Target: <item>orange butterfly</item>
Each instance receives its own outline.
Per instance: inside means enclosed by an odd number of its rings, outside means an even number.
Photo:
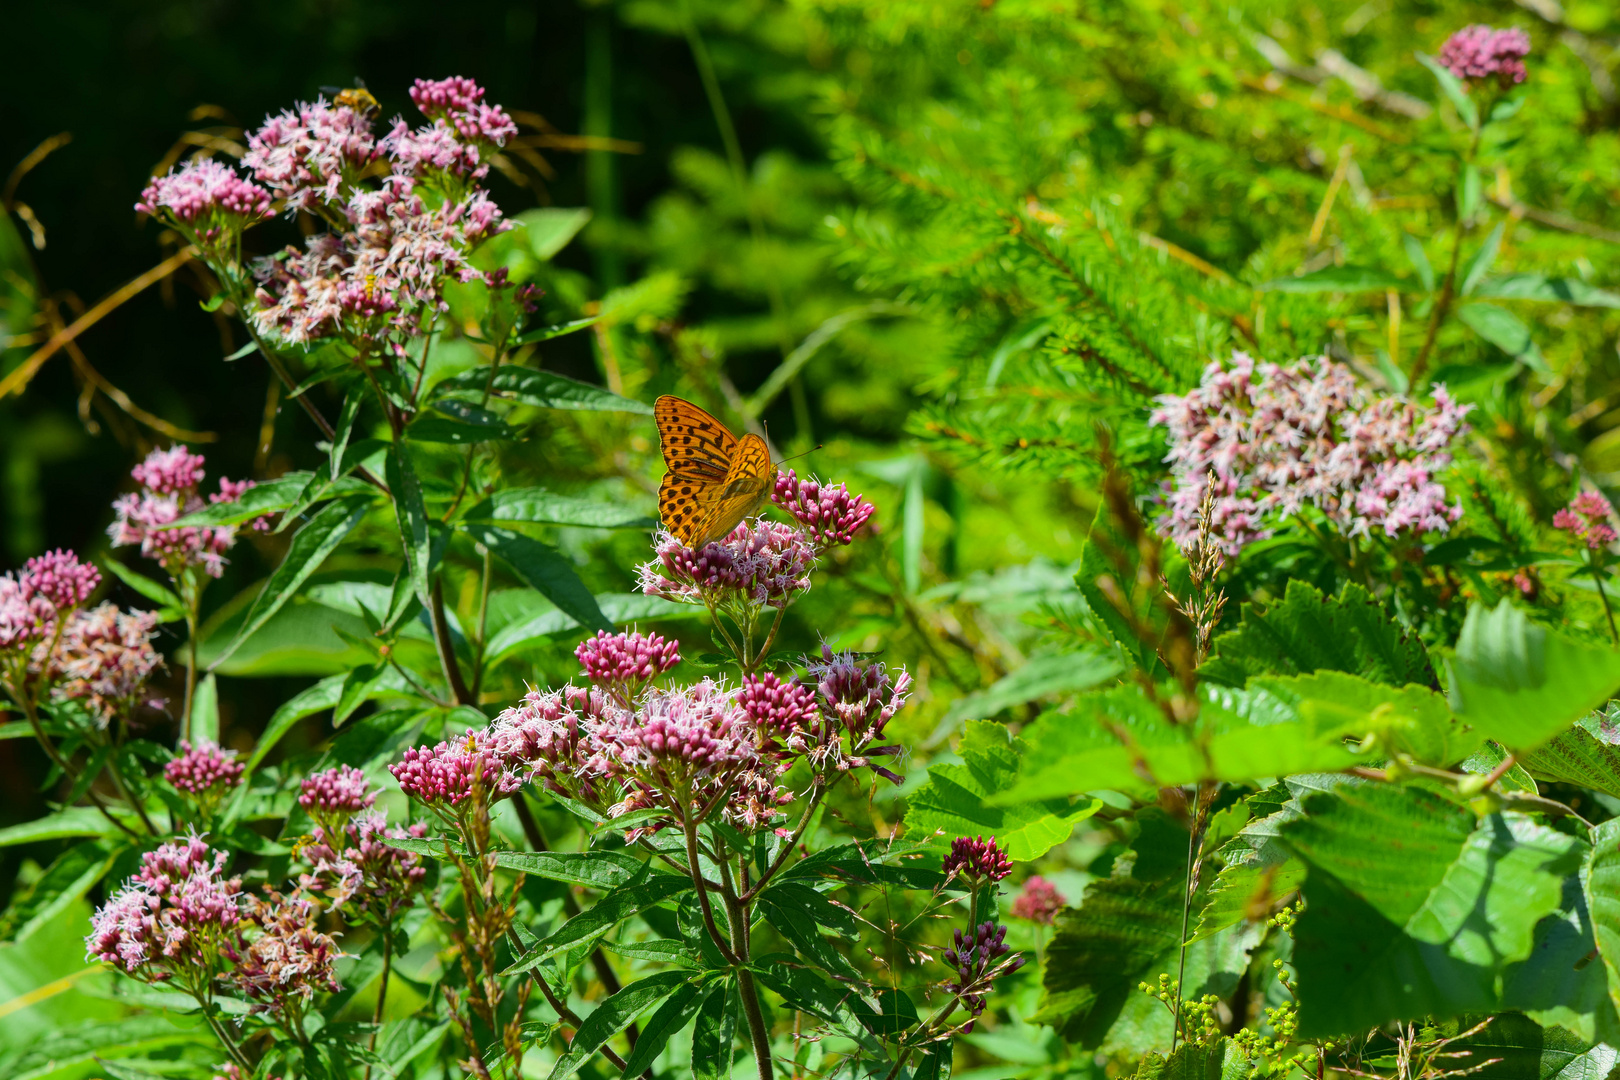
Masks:
[[[768,499],[778,473],[765,440],[750,432],[737,440],[721,422],[691,402],[665,394],[655,402],[655,420],[667,469],[659,490],[659,515],[667,529],[685,545],[695,548],[724,536]]]

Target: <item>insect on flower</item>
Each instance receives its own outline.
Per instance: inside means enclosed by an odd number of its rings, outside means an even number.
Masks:
[[[367,119],[373,119],[380,111],[380,104],[361,79],[356,76],[354,88],[321,87],[322,92],[332,94],[335,105],[352,109]]]

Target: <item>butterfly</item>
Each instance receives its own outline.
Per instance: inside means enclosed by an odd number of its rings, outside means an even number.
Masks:
[[[763,505],[773,487],[777,472],[765,440],[751,432],[737,439],[720,421],[689,401],[665,394],[655,401],[655,420],[667,469],[659,490],[659,515],[668,531],[692,549],[727,535],[740,521]]]

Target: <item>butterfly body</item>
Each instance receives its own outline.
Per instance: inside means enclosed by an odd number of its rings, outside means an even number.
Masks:
[[[738,439],[719,421],[693,403],[665,394],[655,402],[655,417],[667,470],[659,490],[659,515],[668,531],[692,549],[723,537],[768,500],[778,472],[764,440],[751,432]]]

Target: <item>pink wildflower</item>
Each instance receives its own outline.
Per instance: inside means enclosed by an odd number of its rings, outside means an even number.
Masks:
[[[245,767],[235,760],[236,752],[223,750],[218,744],[211,741],[201,741],[194,748],[187,740],[180,743],[180,755],[167,763],[164,770],[165,778],[177,789],[211,806],[228,790],[240,784]]]
[[[731,693],[709,678],[690,687],[652,693],[638,716],[624,716],[618,724],[599,733],[625,771],[639,775],[657,789],[676,792],[696,781],[723,774],[755,758],[753,727]]]
[[[409,93],[421,112],[431,120],[449,122],[464,139],[504,145],[506,139],[518,133],[516,125],[501,107],[483,104],[485,90],[472,80],[464,77],[452,77],[442,80],[416,80]]]
[[[1181,547],[1191,544],[1199,533],[1198,515],[1210,471],[1216,475],[1213,525],[1224,553],[1235,557],[1248,543],[1271,536],[1270,521],[1295,516],[1308,504],[1314,505],[1353,537],[1381,529],[1387,536],[1446,531],[1462,516],[1460,504],[1447,504],[1445,488],[1434,477],[1450,464],[1449,444],[1466,429],[1463,419],[1471,407],[1457,405],[1442,385],[1434,389],[1434,409],[1425,410],[1399,397],[1369,399],[1347,367],[1319,357],[1287,367],[1256,363],[1242,352],[1234,354],[1230,369],[1215,361],[1206,367],[1200,386],[1182,396],[1162,395],[1149,421],[1169,430],[1171,479],[1167,486],[1168,512],[1160,529]]]
[[[707,543],[699,549],[688,548],[669,533],[661,530],[654,548],[659,560],[639,567],[640,586],[645,594],[682,602],[704,603],[720,607],[754,607],[785,608],[810,587],[809,575],[816,562],[815,550],[800,531],[790,526],[758,519],[741,523],[725,538]]]
[[[779,470],[772,493],[772,501],[792,515],[810,536],[819,551],[835,545],[848,545],[877,508],[859,495],[851,495],[843,483],[824,485],[811,477],[800,481],[793,469]]]
[[[414,747],[405,749],[402,762],[388,767],[405,793],[435,809],[454,807],[472,795],[477,785],[493,799],[511,794],[521,787],[522,778],[503,764],[501,758],[490,746],[485,732],[470,732],[453,743],[441,742],[432,748]]]
[[[268,192],[237,174],[232,168],[214,159],[191,158],[162,177],[154,178],[143,191],[135,209],[149,215],[166,218],[206,244],[230,240],[244,228],[267,216],[271,200]]]
[[[1523,60],[1530,53],[1531,44],[1528,34],[1523,29],[1513,28],[1498,30],[1488,26],[1475,24],[1457,31],[1443,44],[1438,61],[1459,79],[1483,79],[1495,76],[1503,88],[1522,82],[1528,77]]]
[[[1613,517],[1613,508],[1605,498],[1597,492],[1587,491],[1577,495],[1568,507],[1555,513],[1553,520],[1554,527],[1569,534],[1576,541],[1584,544],[1589,550],[1596,551],[1606,547],[1616,539],[1617,533],[1610,523]]]
[[[271,1014],[288,1025],[296,1023],[317,991],[332,993],[341,989],[333,965],[342,954],[333,938],[317,929],[318,907],[308,899],[297,896],[283,898],[273,893],[271,902],[252,899],[245,914],[247,923],[258,930],[239,959],[232,980],[254,1006],[255,1011]]]
[[[351,107],[331,105],[319,98],[313,105],[299,102],[295,109],[266,119],[265,124],[249,136],[249,149],[241,161],[287,210],[312,209],[318,204],[337,202],[378,154],[369,119]]]
[[[1052,924],[1057,914],[1067,903],[1067,899],[1049,882],[1038,874],[1026,879],[1021,891],[1011,906],[1011,914],[1015,917],[1047,925]]]
[[[90,596],[101,581],[100,571],[93,565],[80,562],[76,554],[61,548],[28,560],[20,580],[22,585],[51,604],[60,613],[82,605]]]
[[[870,758],[898,754],[902,748],[897,745],[871,746],[873,742],[882,737],[886,724],[906,702],[912,678],[902,669],[893,677],[882,662],[860,663],[852,652],[835,652],[824,643],[821,658],[806,663],[808,678],[814,681],[823,715],[833,723],[821,734],[819,746],[811,750],[812,761],[844,771],[865,766],[899,784],[900,776],[871,762]],[[842,748],[841,732],[849,736],[848,751]]]
[[[595,684],[629,704],[657,677],[680,663],[679,642],[665,640],[661,635],[644,635],[637,632],[610,634],[600,630],[597,635],[580,643],[575,652],[587,678]]]
[[[360,769],[345,764],[310,775],[301,782],[298,802],[310,815],[321,814],[350,816],[371,807],[376,799],[376,793],[369,790],[369,783]]]
[[[959,929],[954,932],[954,946],[943,954],[942,960],[955,971],[956,981],[945,984],[945,989],[955,994],[972,1017],[960,1029],[965,1033],[971,1032],[975,1022],[985,1008],[985,998],[996,978],[1013,973],[1023,965],[1025,958],[1020,954],[1003,961],[1010,951],[1005,942],[1006,927],[986,921],[973,929],[970,935]]]
[[[94,914],[91,933],[84,939],[89,957],[117,965],[152,982],[177,978],[191,992],[205,992],[211,985],[241,917],[241,879],[224,877],[225,852],[213,852],[196,836],[163,845],[142,857],[142,870]]]
[[[814,727],[813,720],[819,715],[815,690],[795,678],[785,681],[770,671],[759,675],[745,676],[737,702],[758,727],[785,738],[796,732],[805,732]]]
[[[153,450],[130,474],[142,486],[140,491],[121,496],[114,503],[115,521],[108,530],[113,546],[139,545],[142,555],[160,562],[171,577],[178,579],[197,567],[216,579],[223,573],[224,555],[236,543],[236,528],[227,526],[168,528],[182,517],[205,507],[209,502],[232,501],[253,484],[249,481],[220,481],[221,492],[205,502],[198,489],[202,481],[204,458],[179,445],[168,450]]]
[[[994,883],[1002,880],[1011,873],[1011,862],[1000,848],[994,838],[973,837],[953,839],[951,850],[943,863],[942,870],[948,876],[960,875],[976,885],[985,881]]]
[[[54,682],[53,693],[58,698],[82,701],[102,725],[135,706],[150,676],[162,665],[162,658],[152,644],[158,622],[155,612],[125,612],[108,602],[89,610],[73,613],[65,624],[58,646],[48,662],[47,677]]]

